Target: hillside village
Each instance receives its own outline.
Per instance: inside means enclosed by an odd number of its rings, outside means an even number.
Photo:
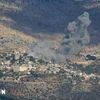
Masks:
[[[9,94],[17,96],[16,99],[17,100],[21,97],[21,100],[23,100],[22,98],[25,98],[24,100],[81,100],[100,100],[100,44],[99,46],[100,40],[100,0],[1,0],[0,3],[0,89],[5,89],[8,97]],[[73,21],[80,15],[85,11],[90,14],[91,24],[88,29],[90,37],[90,43],[85,46],[77,55],[73,55],[66,63],[60,64],[55,64],[50,61],[45,61],[39,58],[35,58],[34,56],[30,56],[27,51],[33,43],[37,40],[42,40],[46,39],[51,41],[52,43],[55,42],[53,48],[55,50],[57,50],[62,42],[64,37],[68,33],[66,27],[68,23]]]
[[[71,61],[67,61],[67,63],[65,64],[54,64],[50,61],[42,61],[44,60],[37,58],[32,57],[34,56],[29,56],[28,53],[23,50],[19,51],[16,50],[9,53],[1,53],[0,56],[0,86],[2,86],[7,89],[7,93],[13,94],[19,96],[23,96],[28,99],[32,98],[48,98],[53,95],[54,97],[52,98],[55,98],[56,93],[53,91],[58,91],[61,85],[63,87],[61,87],[64,91],[66,87],[64,88],[64,84],[70,84],[69,87],[67,87],[69,89],[71,85],[71,89],[66,92],[70,92],[68,91],[77,92],[89,92],[96,87],[93,86],[95,85],[99,85],[100,83],[100,70],[99,72],[100,59],[98,58],[97,57],[94,61],[93,59],[92,62],[89,66],[88,64],[85,68],[82,64],[72,63]],[[46,94],[48,94],[48,97],[46,97]],[[88,58],[89,62],[91,59],[89,60]],[[54,94],[51,93],[54,92]],[[34,92],[35,96],[33,94]],[[95,66],[96,64],[96,68]],[[39,99],[41,100],[43,99]]]
[[[39,73],[41,75],[54,75],[62,73],[66,73],[64,74],[68,76],[67,77],[71,78],[72,77],[71,75],[82,77],[84,77],[85,80],[86,78],[86,80],[91,78],[91,77],[95,78],[100,75],[96,75],[95,73],[91,73],[91,71],[89,74],[84,71],[87,67],[85,69],[82,64],[72,63],[74,62],[69,61],[68,60],[66,64],[54,64],[50,61],[42,61],[44,60],[37,58],[32,57],[34,56],[29,56],[27,52],[23,50],[22,51],[18,51],[16,50],[14,51],[13,51],[9,53],[1,53],[0,56],[0,69],[1,77],[12,77],[12,80],[16,75],[18,76],[25,77],[23,76],[34,75],[32,76],[37,75],[38,77]],[[96,60],[97,59],[93,59],[92,62],[95,62]],[[88,61],[92,61],[90,60],[92,59],[88,60]],[[91,57],[90,55],[89,57]],[[82,69],[84,70],[81,70]]]
[[[56,94],[61,85],[62,87],[60,88],[64,90],[61,91],[64,91],[66,87],[62,86],[66,83],[67,88],[69,89],[71,85],[72,90],[71,88],[68,92],[72,91],[73,92],[89,92],[96,87],[93,86],[100,85],[100,68],[99,70],[100,62],[99,64],[100,60],[100,47],[99,45],[91,47],[87,47],[84,49],[79,53],[71,58],[71,60],[69,60],[65,63],[61,64],[54,64],[50,61],[44,61],[43,59],[32,57],[34,56],[29,56],[28,52],[27,51],[29,45],[34,42],[35,39],[34,38],[30,38],[26,36],[23,34],[19,34],[14,31],[15,33],[13,36],[13,30],[11,33],[11,31],[7,29],[3,34],[1,31],[0,36],[1,34],[0,41],[0,87],[2,87],[6,89],[8,93],[23,97],[30,99],[31,98],[37,98],[43,96],[41,97],[46,98],[46,94],[48,93],[48,95],[47,100],[48,100],[49,96],[55,95],[54,96],[54,98],[57,97]],[[57,42],[59,39],[60,38],[61,39],[59,42],[63,41],[62,40],[61,37],[53,36],[57,38]],[[63,92],[60,92],[59,96]],[[62,95],[61,100],[63,100],[62,97],[63,97]],[[10,35],[8,37],[7,33],[8,34]],[[10,31],[11,34],[8,33]],[[66,94],[63,96],[67,96]],[[6,28],[3,27],[5,30]],[[1,27],[2,29],[2,26],[0,26]],[[39,99],[42,100],[44,99]],[[20,40],[19,38],[20,36]],[[34,96],[33,94],[34,92]]]

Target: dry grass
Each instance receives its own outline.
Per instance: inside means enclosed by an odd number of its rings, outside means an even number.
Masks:
[[[3,44],[0,44],[0,52],[2,52],[3,50],[3,52],[7,51],[16,50],[27,50],[27,48],[28,44],[29,44],[35,41],[36,39],[33,37],[26,35],[23,33],[18,31],[5,26],[1,23],[0,24],[0,38],[2,39],[3,38],[4,40]],[[19,42],[21,43],[19,44],[17,44],[16,41]],[[12,40],[11,41],[11,42],[8,41]],[[9,42],[6,42],[7,41]]]
[[[0,23],[0,37],[10,38],[8,39],[13,38],[19,38],[20,40],[20,38],[24,40],[33,41],[35,41],[35,38],[32,37],[24,34],[24,33],[18,31],[7,27]]]

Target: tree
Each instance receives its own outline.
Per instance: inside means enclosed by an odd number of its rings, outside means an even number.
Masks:
[[[1,70],[0,73],[0,78],[3,77],[3,74]]]
[[[87,60],[96,60],[96,57],[95,56],[87,55],[86,58],[87,56]]]

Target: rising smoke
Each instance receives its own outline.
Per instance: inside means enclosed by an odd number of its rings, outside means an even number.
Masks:
[[[29,55],[31,55],[35,57],[41,58],[45,60],[52,61],[54,63],[64,63],[66,62],[66,58],[67,59],[73,55],[77,54],[85,45],[89,43],[90,39],[89,32],[88,34],[87,27],[90,25],[91,21],[89,19],[89,14],[86,12],[85,12],[80,16],[79,16],[77,20],[69,23],[67,28],[68,32],[69,33],[65,36],[63,41],[59,47],[57,51],[56,51],[52,48],[54,44],[48,40],[40,40],[37,42],[33,44],[32,45],[29,51]]]
[[[89,14],[87,12],[83,12],[85,13],[78,17],[78,19],[76,21],[70,22],[67,28],[69,32],[67,36],[64,38],[63,42],[59,48],[60,52],[61,52],[65,55],[70,56],[76,54],[80,51],[81,48],[82,50],[82,46],[83,47],[87,44],[89,43],[90,39],[89,32],[88,34],[87,27],[90,25],[91,21],[89,19]]]
[[[65,58],[61,53],[57,53],[57,51],[55,51],[53,47],[53,46],[56,44],[48,40],[41,40],[39,41],[38,41],[34,44],[32,44],[31,49],[29,51],[29,55],[31,55],[37,58],[40,58],[47,61],[52,61],[54,63],[61,63],[64,62],[62,63],[66,62],[65,59]]]

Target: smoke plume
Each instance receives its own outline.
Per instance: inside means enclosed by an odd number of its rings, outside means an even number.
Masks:
[[[63,41],[59,47],[57,51],[56,51],[52,48],[54,44],[51,42],[49,41],[51,40],[40,40],[37,42],[33,44],[32,45],[29,51],[29,54],[35,57],[41,58],[45,60],[52,61],[54,63],[63,63],[67,61],[65,60],[70,58],[68,57],[72,57],[70,56],[77,54],[85,45],[89,43],[90,39],[89,33],[88,33],[87,29],[91,22],[89,19],[89,14],[86,12],[85,12],[80,16],[79,16],[77,20],[69,23],[67,28],[68,30],[68,34],[65,36]]]
[[[80,15],[77,20],[69,23],[67,28],[69,32],[67,36],[64,38],[63,42],[60,47],[59,49],[60,51],[61,52],[68,57],[72,55],[77,54],[80,50],[81,48],[82,50],[82,46],[83,47],[87,44],[89,43],[90,39],[89,32],[88,34],[87,27],[90,25],[91,21],[89,19],[89,14],[86,12],[85,11],[83,15],[82,13],[81,17]]]

